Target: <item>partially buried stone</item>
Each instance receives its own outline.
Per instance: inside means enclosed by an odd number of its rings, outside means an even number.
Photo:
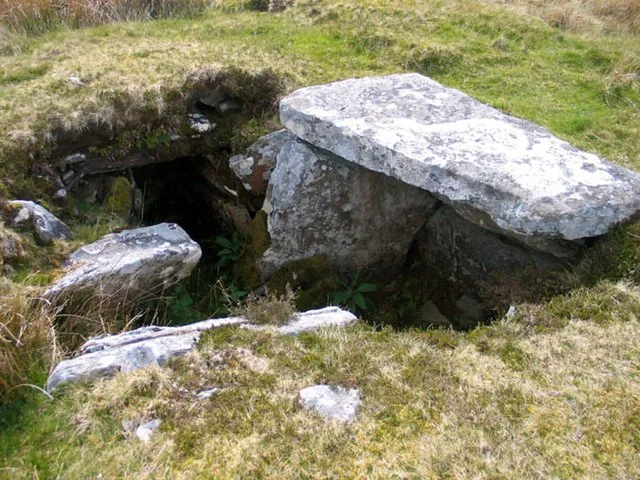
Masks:
[[[50,244],[55,240],[63,239],[68,240],[73,237],[72,233],[68,226],[42,206],[31,201],[13,200],[7,204],[17,210],[13,218],[13,225],[19,227],[30,222],[36,236],[42,243]]]
[[[303,389],[300,393],[300,404],[303,408],[313,410],[326,419],[347,423],[352,422],[356,419],[357,410],[360,404],[360,395],[359,390],[346,388],[339,386],[317,385]]]

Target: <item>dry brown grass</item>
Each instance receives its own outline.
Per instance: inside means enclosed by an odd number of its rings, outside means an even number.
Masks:
[[[541,18],[552,26],[567,29],[583,31],[629,32],[636,33],[640,32],[640,1],[636,0],[486,0],[489,2],[507,5]]]
[[[35,383],[33,376],[39,374],[55,361],[58,356],[57,344],[53,323],[55,312],[46,302],[34,300],[37,296],[37,289],[25,287],[14,283],[4,278],[0,278],[0,404],[6,399],[11,398],[19,387]]]
[[[28,34],[40,33],[60,25],[75,28],[118,22],[139,21],[145,21],[154,19],[186,16],[196,14],[212,4],[211,0],[0,0],[0,24],[10,31]]]

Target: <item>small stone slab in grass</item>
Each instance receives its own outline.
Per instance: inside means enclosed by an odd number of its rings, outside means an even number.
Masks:
[[[120,334],[106,336],[90,340],[82,346],[80,356],[60,362],[49,376],[46,387],[47,391],[54,392],[62,383],[84,382],[111,377],[120,372],[127,372],[164,363],[172,358],[183,355],[193,349],[202,332],[210,329],[227,325],[236,325],[246,322],[243,318],[233,317],[229,318],[208,320],[181,327],[145,327]]]
[[[606,161],[593,154],[581,151],[542,128],[526,121],[509,116],[476,100],[461,92],[444,86],[418,73],[348,80],[300,89],[280,102],[281,119],[286,128],[303,140],[354,163],[426,190],[453,206],[459,213],[486,228],[497,227],[508,234],[574,240],[602,235],[614,225],[630,218],[640,209],[640,175]]]
[[[357,317],[351,313],[334,306],[320,309],[306,311],[296,314],[290,322],[278,328],[278,332],[287,335],[297,335],[303,332],[309,332],[318,330],[322,328],[346,326],[357,321]]]
[[[303,389],[300,393],[299,401],[301,406],[306,409],[313,410],[323,417],[329,420],[335,420],[346,423],[353,422],[356,418],[357,410],[361,402],[359,390],[355,389],[350,389],[339,386],[318,385]]]
[[[254,329],[261,329],[265,326],[248,325],[247,319],[240,317],[224,318],[207,320],[180,327],[171,327],[149,326],[116,335],[97,337],[86,342],[80,349],[80,355],[75,358],[62,361],[55,367],[48,379],[46,387],[48,392],[54,392],[62,383],[85,382],[111,377],[120,372],[127,372],[164,363],[172,358],[184,355],[193,349],[204,331],[230,325],[248,326]],[[296,314],[288,324],[279,327],[278,333],[292,335],[333,326],[345,326],[358,320],[354,315],[337,307],[328,307]],[[206,398],[207,393],[200,392],[198,398]],[[208,392],[212,395],[218,392],[213,389]]]

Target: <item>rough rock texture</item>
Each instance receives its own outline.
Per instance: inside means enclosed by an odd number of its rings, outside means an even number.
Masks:
[[[294,138],[284,144],[277,156],[277,163],[270,179],[270,186],[265,208],[268,213],[268,226],[271,242],[261,261],[261,270],[266,278],[287,262],[323,255],[331,264],[356,271],[373,268],[379,270],[399,267],[403,263],[413,237],[440,201],[426,192],[383,175],[361,168]]]
[[[558,238],[573,240],[603,235],[615,224],[628,219],[640,209],[640,176],[582,151],[555,137],[548,131],[523,120],[508,116],[465,95],[418,74],[406,74],[383,77],[355,79],[298,90],[281,101],[280,110],[282,123],[298,137],[354,163],[431,192],[457,209],[461,207],[483,212],[502,232],[528,237]]]
[[[278,328],[279,333],[289,335],[297,335],[303,332],[315,331],[321,328],[343,326],[345,326],[357,321],[357,317],[348,311],[343,310],[338,307],[327,307],[322,309],[311,310],[296,314],[293,319],[289,323]]]
[[[285,144],[296,138],[285,130],[275,132],[271,133],[262,137],[248,148],[245,153],[233,156],[229,161],[229,165],[232,170],[241,181],[245,189],[250,192],[259,195],[265,195],[271,173],[275,167],[277,155]]]
[[[58,239],[72,239],[72,233],[66,224],[65,224],[43,207],[33,202],[29,201],[14,200],[7,203],[16,210],[12,221],[14,226],[19,227],[27,223],[31,224],[36,236],[41,242],[49,244]]]
[[[358,389],[349,389],[339,386],[318,385],[306,388],[301,391],[299,401],[302,407],[308,409],[313,410],[323,417],[330,420],[335,420],[346,423],[353,422],[356,418],[357,410],[360,404],[360,394]]]
[[[486,307],[489,301],[484,292],[487,286],[498,288],[498,279],[502,275],[512,279],[512,275],[527,269],[540,272],[546,272],[562,268],[563,262],[551,255],[529,249],[508,238],[489,231],[469,222],[456,213],[453,208],[443,205],[432,215],[416,237],[416,245],[420,263],[427,266],[424,272],[423,282],[427,290],[433,292],[432,298],[441,312],[458,327],[471,326],[483,320],[487,315]]]
[[[259,330],[261,326],[249,325],[246,319],[239,317],[206,320],[182,327],[161,327],[157,326],[145,327],[116,335],[98,337],[88,341],[82,346],[78,357],[60,362],[49,376],[46,387],[49,392],[53,392],[60,384],[68,382],[89,381],[112,376],[119,372],[125,372],[160,364],[174,357],[183,355],[193,349],[202,332],[208,330],[228,325],[244,325]],[[355,316],[336,307],[328,307],[323,309],[296,314],[287,325],[279,327],[279,334],[298,334],[305,331],[311,331],[330,326],[343,326],[358,320]]]
[[[49,376],[46,387],[49,392],[53,392],[62,383],[69,382],[88,381],[112,376],[119,372],[125,372],[163,363],[171,358],[185,354],[192,349],[203,331],[222,326],[245,323],[244,319],[235,317],[231,318],[209,320],[182,327],[145,327],[121,334],[96,338],[89,341],[82,346],[78,357],[60,362]]]
[[[68,263],[67,273],[52,284],[45,292],[45,298],[61,301],[73,298],[84,298],[90,295],[97,301],[119,304],[128,300],[145,296],[174,284],[189,275],[201,257],[201,249],[180,226],[172,223],[163,223],[158,225],[130,230],[108,235],[93,243],[82,247],[72,254]]]

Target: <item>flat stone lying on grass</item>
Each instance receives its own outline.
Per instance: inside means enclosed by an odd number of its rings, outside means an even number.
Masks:
[[[351,313],[334,306],[320,309],[311,310],[296,314],[292,320],[288,323],[279,327],[278,330],[280,334],[291,335],[297,335],[303,332],[308,332],[315,331],[321,328],[330,327],[345,326],[357,321],[357,317]]]
[[[62,302],[71,299],[82,300],[89,297],[93,303],[102,302],[118,305],[134,297],[138,299],[168,287],[188,276],[201,258],[201,249],[179,225],[172,223],[163,223],[157,225],[129,230],[107,235],[92,244],[81,247],[70,256],[66,274],[54,282],[43,294],[46,299]]]
[[[209,389],[201,390],[197,392],[196,397],[198,400],[202,400],[211,398],[219,394],[222,390],[221,388],[216,387]]]
[[[359,390],[355,389],[349,389],[339,386],[317,385],[305,388],[301,391],[299,400],[300,404],[303,408],[313,410],[326,419],[347,423],[355,420],[358,407],[361,403]]]
[[[46,244],[49,244],[56,240],[62,239],[67,241],[73,237],[72,233],[68,226],[45,208],[31,201],[16,200],[8,202],[8,205],[17,209],[12,220],[13,226],[20,227],[26,223],[30,223],[38,240]]]
[[[54,392],[60,384],[69,382],[90,381],[113,376],[119,372],[126,372],[164,363],[172,358],[183,355],[193,349],[203,331],[228,325],[240,325],[248,323],[246,319],[239,317],[230,318],[213,319],[179,327],[145,327],[117,335],[104,336],[90,340],[82,346],[78,357],[60,362],[49,376],[46,387],[47,391]],[[328,307],[324,309],[313,310],[295,315],[290,323],[280,328],[281,334],[295,334],[305,331],[317,330],[323,327],[347,325],[358,320],[355,316],[336,307]]]
[[[508,235],[574,240],[603,235],[615,224],[630,219],[640,208],[640,175],[610,163],[593,154],[581,151],[542,128],[523,120],[512,117],[419,74],[404,74],[351,80],[300,89],[282,100],[280,104],[281,119],[286,128],[300,138],[356,164],[426,190],[453,206],[460,215],[486,228],[495,228]]]

